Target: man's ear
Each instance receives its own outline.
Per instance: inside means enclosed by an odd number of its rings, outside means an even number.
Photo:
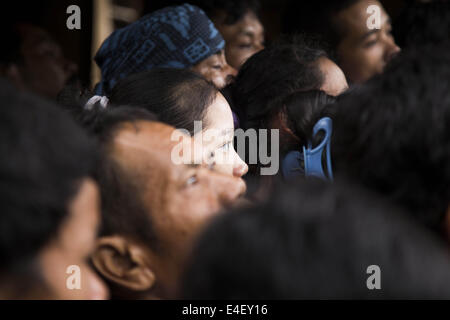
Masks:
[[[92,257],[92,261],[97,271],[107,279],[124,287],[130,290],[139,291],[148,291],[155,285],[155,274],[148,264],[144,248],[132,242],[121,236],[113,236],[111,237],[102,237],[97,240],[97,245]]]

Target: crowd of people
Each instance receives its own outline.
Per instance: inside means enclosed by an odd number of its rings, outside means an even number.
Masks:
[[[103,78],[94,88],[82,88],[77,78],[77,66],[68,59],[46,30],[22,20],[4,30],[8,47],[0,54],[0,274],[0,299],[347,299],[450,298],[450,5],[446,0],[411,4],[395,24],[378,0],[341,0],[291,1],[282,20],[284,36],[266,46],[258,0],[194,0],[156,10],[107,37],[94,57]],[[369,28],[368,7],[378,7],[379,27]]]

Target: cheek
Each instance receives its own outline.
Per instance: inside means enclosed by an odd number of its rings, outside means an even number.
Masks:
[[[348,80],[355,82],[361,82],[365,81],[369,78],[378,73],[381,73],[384,67],[383,50],[382,46],[377,46],[367,49],[362,48],[358,48],[354,50],[348,50],[343,54],[340,55],[341,62],[341,66],[345,74],[348,78]]]
[[[50,299],[67,300],[100,300],[108,298],[108,290],[103,282],[94,272],[87,262],[83,258],[61,252],[59,248],[44,254],[40,264],[44,280],[51,294]],[[67,269],[72,266],[76,268]]]
[[[219,88],[224,88],[226,85],[226,77],[227,77],[226,73],[218,70],[213,70],[210,74],[210,80]]]
[[[217,197],[208,196],[212,192],[200,186],[192,188],[192,192],[187,192],[180,194],[173,198],[164,215],[160,217],[158,225],[158,233],[164,242],[173,244],[176,248],[182,243],[190,243],[195,237],[203,229],[206,224],[220,209]]]
[[[383,52],[383,47],[378,45],[368,49],[361,49],[355,52],[356,53],[354,61],[359,67],[362,72],[366,71],[367,73],[371,73],[381,71],[384,65]]]
[[[83,300],[105,300],[109,298],[109,292],[105,284],[100,278],[92,269],[91,267],[86,264],[82,269],[84,271],[82,279],[82,291],[80,292]]]
[[[227,60],[229,64],[233,66],[234,68],[239,69],[250,57],[256,53],[257,53],[257,51],[249,50],[243,50],[237,47],[231,47],[226,51],[227,56]]]

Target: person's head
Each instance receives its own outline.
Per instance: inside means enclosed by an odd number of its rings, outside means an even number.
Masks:
[[[285,19],[286,23],[285,32],[301,31],[320,35],[328,42],[337,59],[339,65],[344,72],[349,82],[354,83],[364,82],[373,76],[382,72],[386,65],[400,50],[391,34],[391,23],[388,15],[379,1],[373,0],[317,0],[319,1],[307,2],[292,1],[288,7]],[[379,18],[379,29],[369,29],[370,24]]]
[[[0,297],[4,299],[102,299],[107,298],[108,294],[104,285],[88,264],[89,255],[93,251],[100,219],[99,191],[92,177],[96,159],[95,145],[75,123],[63,111],[39,98],[18,92],[3,81],[0,84],[0,93],[2,104],[0,111],[0,151],[2,155],[0,163]],[[81,285],[81,290],[74,290],[68,284]],[[68,277],[75,277],[73,281]]]
[[[226,43],[225,48],[226,59],[231,66],[238,70],[247,59],[264,48],[264,28],[258,16],[260,5],[258,0],[236,0],[232,1],[222,0],[198,0],[193,3],[202,8],[215,25],[224,38]]]
[[[102,160],[96,174],[100,187],[103,207],[101,235],[92,260],[97,270],[108,282],[113,298],[167,298],[172,296],[177,278],[183,267],[183,262],[197,234],[209,219],[224,208],[232,204],[245,190],[245,185],[240,179],[212,172],[208,166],[193,161],[189,164],[175,164],[172,160],[172,151],[177,143],[171,139],[175,129],[165,124],[153,121],[154,117],[144,109],[122,107],[110,109],[89,111],[84,121],[100,142],[100,149]]]
[[[331,148],[334,169],[337,173],[346,175],[403,207],[424,223],[437,231],[450,230],[447,217],[450,212],[450,126],[450,93],[448,89],[448,80],[450,76],[450,57],[433,47],[425,47],[401,55],[384,74],[369,81],[364,87],[345,96],[335,106],[334,130]]]
[[[282,100],[296,92],[314,90],[321,90],[330,95],[337,96],[346,90],[348,86],[345,77],[339,67],[329,59],[325,51],[320,49],[318,45],[305,38],[295,38],[294,40],[284,41],[266,48],[249,59],[240,70],[235,82],[229,86],[233,102],[233,106],[240,115],[242,126],[246,129],[250,128],[261,129],[269,128],[269,124],[283,107]]]
[[[189,134],[201,140],[205,157],[216,163],[215,170],[223,173],[240,177],[246,174],[247,166],[240,158],[233,147],[234,131],[233,115],[228,102],[214,85],[195,73],[188,70],[170,69],[154,69],[149,71],[134,75],[119,82],[112,91],[110,97],[111,103],[117,105],[126,105],[143,108],[157,115],[159,120],[176,128],[187,130]],[[201,122],[201,127],[196,126],[194,122]]]
[[[156,68],[168,68],[191,69],[202,75],[207,79],[214,82],[219,87],[224,87],[237,72],[227,64],[224,53],[225,41],[204,12],[197,7],[185,4],[180,6],[168,7],[145,16],[139,20],[124,28],[116,31],[107,38],[97,53],[95,59],[102,72],[102,80],[97,89],[97,94],[109,94],[118,81],[130,75]]]
[[[281,188],[264,204],[232,212],[215,220],[199,238],[185,272],[180,296],[184,299],[224,300],[323,299],[399,299],[436,298],[441,299],[450,297],[448,282],[450,278],[450,258],[444,245],[426,230],[397,209],[386,204],[377,197],[344,183],[329,185],[315,180]]]
[[[50,36],[46,31],[34,25],[24,23],[20,23],[1,30],[7,44],[0,55],[0,74],[8,79],[18,88],[30,91],[45,97],[52,99],[56,98],[57,94],[63,89],[68,82],[74,79],[77,71],[77,66],[72,62],[66,59],[60,47]]]
[[[282,42],[266,48],[253,56],[245,63],[239,72],[235,82],[228,87],[231,94],[232,105],[239,118],[242,129],[270,130],[270,139],[258,139],[257,148],[269,150],[272,156],[278,156],[276,150],[272,151],[272,147],[279,145],[279,150],[283,150],[285,146],[280,144],[287,142],[291,139],[281,140],[290,136],[287,123],[288,121],[283,100],[294,93],[315,90],[324,90],[325,93],[333,96],[338,95],[347,89],[347,82],[341,70],[327,56],[325,52],[309,39],[296,38],[292,41]],[[257,151],[257,159],[251,163],[251,146],[248,146],[248,155],[246,160],[250,165],[250,172],[258,181],[264,161],[261,152]],[[272,139],[273,129],[279,129],[280,140]]]

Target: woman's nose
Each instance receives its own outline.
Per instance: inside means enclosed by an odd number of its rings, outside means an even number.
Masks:
[[[233,175],[236,177],[240,178],[247,174],[248,172],[248,165],[242,161],[240,161],[240,163],[236,166],[233,169]]]

